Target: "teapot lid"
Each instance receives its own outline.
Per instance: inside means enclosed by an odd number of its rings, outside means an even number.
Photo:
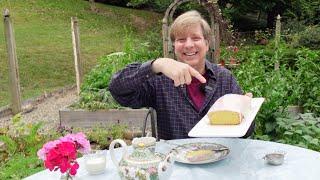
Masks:
[[[153,153],[148,149],[150,148],[146,148],[145,144],[142,142],[140,142],[134,150],[132,154],[128,156],[126,160],[131,163],[136,164],[143,164],[156,163],[162,161],[162,158],[154,153]]]

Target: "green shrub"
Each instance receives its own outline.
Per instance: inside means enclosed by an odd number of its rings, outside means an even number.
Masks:
[[[4,142],[6,146],[6,154],[7,152],[9,156],[14,154],[17,150],[18,148],[18,144],[10,137],[6,135],[0,135],[0,141]],[[3,157],[3,159],[1,159],[0,158],[1,162],[5,162],[7,158],[8,157]]]
[[[245,92],[252,92],[255,97],[264,97],[265,101],[260,110],[256,118],[256,133],[260,135],[269,134],[274,133],[276,125],[276,118],[282,113],[279,107],[285,107],[287,103],[286,99],[288,94],[287,90],[288,84],[286,77],[282,71],[268,71],[266,66],[257,59],[251,59],[251,61],[246,63],[246,65],[241,65],[241,67],[235,71],[236,76],[239,83],[242,87]],[[254,54],[251,58],[258,57]]]
[[[130,0],[95,0],[95,2],[98,2],[112,5],[126,7],[128,3]]]
[[[99,64],[86,76],[83,84],[81,90],[84,91],[88,90],[105,89],[107,88],[111,78],[113,74],[125,67],[127,65],[134,62],[143,62],[154,58],[159,56],[159,52],[155,51],[149,50],[149,43],[141,43],[133,42],[133,40],[128,37],[125,43],[124,52],[110,54],[99,59]]]
[[[306,47],[312,49],[320,49],[320,26],[309,26],[303,31],[295,35],[297,37],[294,37],[293,46],[296,47]]]
[[[305,108],[306,112],[310,112],[315,113],[316,116],[319,116],[320,99],[320,83],[320,75],[319,77],[320,68],[319,55],[314,51],[303,49],[299,51],[293,56],[297,57],[294,69],[283,62],[282,63],[278,72],[273,69],[274,62],[283,59],[285,49],[280,49],[276,51],[275,50],[272,56],[265,54],[266,50],[257,50],[247,54],[247,59],[241,63],[240,67],[235,70],[234,73],[239,83],[245,92],[252,92],[255,97],[265,97],[266,100],[256,118],[256,128],[255,137],[258,138],[268,140],[276,140],[278,136],[276,129],[278,125],[276,119],[280,117],[286,117],[284,110],[288,105],[301,105]]]
[[[291,117],[282,117],[284,118],[279,117],[276,121],[277,127],[276,129],[278,137],[277,138],[277,142],[283,143],[290,144],[318,151],[320,151],[320,140],[319,142],[320,134],[320,117],[316,118],[313,114],[301,114],[300,116],[295,118]]]
[[[296,80],[292,86],[297,88],[298,92],[300,95],[299,99],[300,103],[304,108],[305,112],[311,112],[316,114],[316,116],[320,116],[320,54],[310,50],[306,49],[301,49],[303,50],[297,51],[298,59],[296,64],[297,68],[296,75]]]
[[[126,131],[127,127],[126,125],[117,124],[116,124],[108,126],[100,125],[93,126],[92,128],[77,128],[72,131],[75,132],[84,132],[90,142],[92,150],[93,149],[109,149],[109,146],[112,140],[117,139],[123,139],[124,137],[125,129]]]
[[[290,19],[284,22],[283,23],[283,27],[284,33],[288,35],[298,33],[304,31],[306,28],[305,22],[301,21],[299,21],[296,19]]]
[[[158,12],[165,12],[166,10],[173,1],[174,0],[130,0],[130,3],[129,1],[128,6],[139,7],[146,7],[150,8],[155,11]]]
[[[21,117],[19,114],[13,117],[13,124],[6,133],[0,136],[0,141],[5,142],[7,149],[8,154],[5,158],[0,160],[0,179],[21,179],[25,177],[40,171],[44,169],[42,165],[43,163],[37,156],[37,151],[41,148],[43,144],[50,140],[55,139],[60,135],[54,131],[46,131],[46,133],[42,133],[40,129],[42,125],[41,123],[32,124],[21,121]]]
[[[42,167],[42,161],[38,159],[37,155],[35,154],[31,155],[27,155],[23,153],[17,153],[9,159],[2,167],[0,164],[0,178],[3,179],[23,179],[23,178],[31,175],[45,169]]]

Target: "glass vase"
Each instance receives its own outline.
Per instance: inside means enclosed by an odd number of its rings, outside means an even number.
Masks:
[[[60,179],[61,180],[73,180],[74,179],[74,175],[73,177],[69,172],[70,171],[66,171],[66,172],[61,174]]]

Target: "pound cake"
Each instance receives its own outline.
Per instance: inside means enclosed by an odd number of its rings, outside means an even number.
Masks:
[[[210,122],[210,124],[215,125],[236,125],[241,123],[243,118],[242,114],[238,112],[223,110],[219,110],[221,111],[209,112],[208,115]]]
[[[210,109],[207,115],[208,115],[209,120],[209,124],[214,125],[236,125],[240,124],[250,111],[251,107],[251,98],[247,96],[243,95],[233,94],[226,94],[218,99]]]

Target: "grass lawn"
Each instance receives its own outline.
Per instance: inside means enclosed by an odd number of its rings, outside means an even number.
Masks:
[[[162,15],[150,12],[112,6],[97,4],[99,11],[95,12],[91,11],[88,1],[78,0],[0,0],[0,6],[1,12],[5,8],[9,8],[13,24],[15,33],[22,95],[24,99],[34,97],[44,93],[46,91],[50,91],[73,84],[75,84],[75,77],[71,33],[71,25],[70,18],[74,16],[78,17],[80,29],[80,38],[81,56],[84,62],[86,73],[96,64],[96,59],[101,56],[112,52],[121,51],[123,47],[123,39],[127,32],[131,32],[134,39],[141,40],[147,31],[155,27],[160,27],[160,22]],[[8,75],[8,65],[3,23],[0,23],[0,107],[9,104]]]

